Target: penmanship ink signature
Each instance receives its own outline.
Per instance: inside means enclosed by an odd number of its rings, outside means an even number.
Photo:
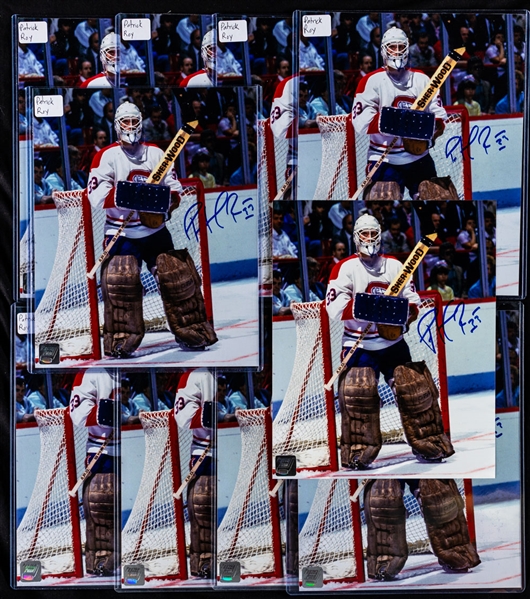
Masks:
[[[497,428],[501,429],[503,428],[502,423],[499,416],[497,416],[495,420],[496,428],[497,429]],[[503,434],[502,430],[501,431],[497,430],[496,429],[495,433],[495,437],[498,438],[502,436]]]
[[[438,311],[436,306],[429,310],[422,316],[418,322],[417,327],[420,342],[424,343],[433,353],[436,353],[436,338],[438,335],[443,343],[455,341],[448,334],[445,326],[451,322],[455,322],[460,328],[460,332],[464,335],[474,333],[482,321],[479,316],[480,306],[475,307],[470,313],[464,302],[454,303],[453,299],[443,309],[443,316],[441,325],[437,323]]]
[[[474,144],[479,146],[488,156],[492,147],[498,151],[501,151],[507,148],[506,142],[510,142],[505,129],[498,132],[492,137],[492,131],[491,126],[487,125],[481,127],[478,125],[473,125],[470,130],[468,143],[464,146],[462,136],[458,135],[452,137],[447,140],[445,147],[445,152],[446,158],[450,158],[452,162],[458,161],[458,153],[463,154],[467,151],[471,160],[475,159],[471,155],[471,146]]]
[[[213,214],[207,219],[206,224],[211,233],[214,226],[220,229],[225,229],[223,221],[227,218],[235,223],[255,217],[255,211],[254,200],[250,197],[242,199],[237,192],[222,191],[216,199]],[[197,240],[199,237],[199,212],[205,208],[200,202],[189,207],[184,216],[184,230],[188,240],[194,236]]]

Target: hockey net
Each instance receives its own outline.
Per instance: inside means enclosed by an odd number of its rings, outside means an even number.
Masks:
[[[275,483],[272,479],[270,457],[270,435],[271,429],[269,408],[247,410],[237,410],[236,415],[241,433],[241,459],[236,483],[226,512],[218,530],[217,560],[219,564],[228,561],[236,561],[240,563],[242,577],[282,577],[281,538],[277,497],[270,497],[269,491],[273,489]]]
[[[85,535],[85,525],[82,507],[82,486],[79,490],[77,496],[70,497],[68,493],[85,469],[87,431],[85,427],[73,427],[67,407],[47,410],[39,409],[35,411],[35,418],[39,428],[40,446],[40,458],[34,488],[24,515],[17,529],[17,565],[26,560],[35,560],[40,561],[42,576],[79,577],[83,576],[82,551]]]
[[[341,430],[337,396],[337,381],[332,391],[325,391],[324,386],[339,365],[342,346],[343,322],[328,319],[324,302],[291,303],[296,331],[296,349],[292,373],[283,401],[273,424],[273,463],[277,455],[295,455],[297,462],[297,470],[338,470],[338,444]],[[437,292],[420,292],[421,303],[418,317],[404,337],[410,349],[413,361],[425,361],[440,392],[440,403],[444,425],[447,433],[449,425],[445,347],[441,337],[443,328],[441,298]],[[381,403],[380,422],[384,443],[404,442],[404,435],[394,394],[381,376],[378,387]]]
[[[57,210],[59,232],[55,260],[43,295],[35,311],[35,344],[59,343],[61,359],[97,359],[101,358],[100,336],[103,320],[103,303],[98,280],[88,279],[87,275],[103,250],[106,210],[91,208],[83,190],[54,192],[53,196]],[[212,320],[212,301],[211,296],[204,192],[201,182],[195,179],[185,179],[181,181],[184,189],[179,207],[166,223],[177,249],[187,248],[201,277],[208,319]],[[143,309],[146,332],[162,331],[167,329],[165,314],[155,278],[143,263],[141,279],[144,288]],[[36,240],[36,252],[38,255],[38,240]]]
[[[141,480],[132,510],[122,532],[122,566],[140,564],[144,566],[146,580],[162,578],[171,579],[188,579],[186,549],[189,544],[189,521],[184,499],[186,492],[177,500],[173,495],[189,472],[190,451],[192,435],[191,430],[177,429],[173,411],[157,411],[155,412],[141,412],[140,418],[144,433],[145,443],[145,462]]]
[[[365,578],[364,573],[363,558],[367,545],[367,529],[363,503],[363,492],[359,493],[359,502],[350,500],[357,487],[356,481],[344,479],[320,479],[308,515],[299,536],[299,561],[300,573],[305,566],[321,566],[325,582],[363,582]],[[431,553],[432,551],[419,503],[406,484],[403,499],[407,514],[406,533],[409,555]],[[464,501],[465,511],[471,542],[475,543],[475,531],[471,480],[460,479],[455,481]]]
[[[354,130],[350,115],[318,116],[317,121],[321,136],[322,147],[321,152],[322,157],[320,173],[313,200],[346,201],[352,197],[365,178],[370,137],[366,134],[357,134]],[[434,161],[438,177],[450,176],[461,200],[471,198],[471,174],[469,153],[459,150],[468,146],[469,128],[467,111],[459,107],[446,107],[447,117],[443,134],[437,139],[434,146],[429,152]],[[406,191],[404,199],[411,199]],[[460,148],[456,153],[454,148]]]

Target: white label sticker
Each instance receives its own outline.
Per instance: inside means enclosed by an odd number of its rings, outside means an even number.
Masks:
[[[121,25],[121,35],[124,40],[146,41],[151,39],[151,24],[150,19],[144,18],[136,18],[132,19],[123,19]]]
[[[19,42],[23,44],[36,43],[44,43],[48,42],[48,25],[46,21],[30,21],[26,22],[18,22],[18,36]]]
[[[31,326],[34,320],[34,313],[18,313],[17,316],[17,334],[29,334]]]
[[[331,28],[331,15],[304,15],[302,21],[302,32],[305,37],[327,37],[331,36],[332,29]]]
[[[218,24],[219,41],[226,43],[227,42],[246,42],[248,38],[247,20],[229,20],[227,21],[220,21]]]
[[[63,95],[37,95],[34,99],[34,113],[36,117],[60,117],[64,115],[63,100]]]

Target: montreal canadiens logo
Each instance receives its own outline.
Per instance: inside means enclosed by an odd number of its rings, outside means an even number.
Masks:
[[[148,172],[147,174],[143,171],[134,170],[129,173],[128,180],[130,182],[139,183],[143,183],[147,180],[148,176]]]
[[[393,104],[395,108],[405,109],[409,109],[412,105],[414,100],[412,98],[403,96],[399,96],[394,99]]]
[[[388,287],[388,283],[378,282],[372,282],[367,286],[366,293],[377,295],[384,295],[385,292]]]

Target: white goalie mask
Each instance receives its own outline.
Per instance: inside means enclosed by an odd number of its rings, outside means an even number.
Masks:
[[[119,41],[117,33],[108,33],[103,39],[100,46],[100,57],[105,73],[109,73],[115,75],[117,71],[119,52]]]
[[[204,36],[202,40],[201,47],[201,55],[205,68],[209,71],[214,71],[215,67],[216,49],[217,48],[216,33],[214,29],[210,29]]]
[[[137,106],[130,102],[125,102],[119,106],[115,114],[114,126],[119,140],[131,144],[135,144],[139,142],[142,136],[142,116],[141,112]]]
[[[375,256],[379,251],[381,243],[381,226],[375,217],[367,214],[364,214],[358,218],[354,226],[353,233],[353,239],[358,253],[362,253],[371,257]]]
[[[408,62],[409,50],[409,43],[408,38],[404,31],[396,27],[392,27],[385,32],[382,38],[381,45],[381,54],[385,65],[393,69],[400,71],[406,68]]]

